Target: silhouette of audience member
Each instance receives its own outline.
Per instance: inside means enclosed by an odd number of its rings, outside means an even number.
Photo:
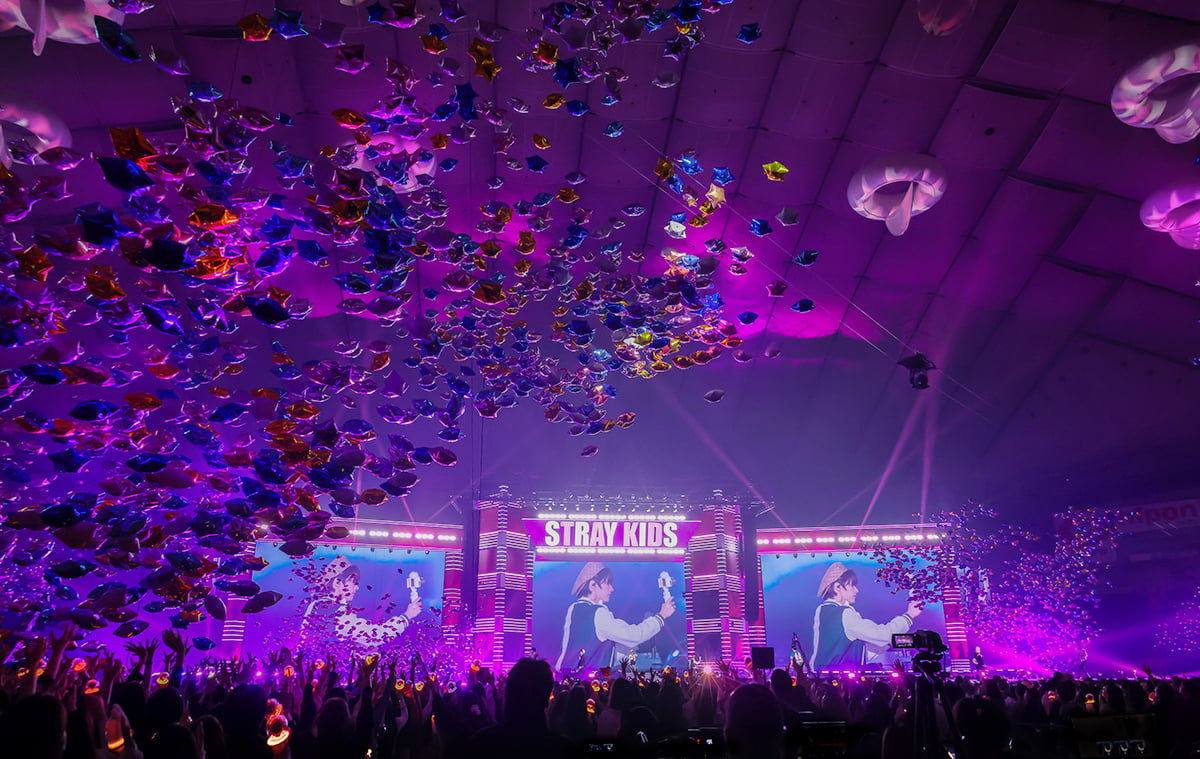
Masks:
[[[608,707],[598,715],[596,732],[599,739],[606,741],[614,740],[620,735],[624,716],[635,706],[639,703],[638,689],[631,680],[621,678],[611,682]]]
[[[363,759],[369,747],[371,722],[369,715],[359,714],[360,719],[357,724],[345,699],[337,696],[324,701],[318,711],[308,734],[298,736],[293,748],[296,759]],[[366,721],[366,731],[362,730]]]
[[[568,742],[547,727],[546,710],[554,685],[554,677],[548,661],[525,658],[518,661],[509,673],[504,690],[504,709],[500,724],[485,729],[474,735],[467,755],[499,759],[558,759],[567,756]]]
[[[158,732],[171,725],[179,724],[184,714],[184,701],[179,691],[172,687],[165,687],[154,691],[146,701],[145,714],[145,726],[147,738],[151,738]]]
[[[718,702],[715,688],[709,685],[702,685],[699,690],[689,704],[690,709],[685,709],[685,714],[690,711],[690,724],[695,727],[704,728],[718,726],[717,716]]]
[[[0,720],[0,745],[3,755],[23,759],[60,759],[65,749],[67,715],[63,704],[54,696],[38,694],[19,700],[7,709]]]
[[[145,749],[145,759],[200,759],[200,754],[195,740],[190,730],[180,724],[167,724],[154,733]]]
[[[267,704],[266,692],[258,685],[244,683],[231,690],[217,715],[225,734],[229,759],[271,759],[273,755],[266,743],[265,719]]]
[[[204,715],[196,721],[196,730],[205,754],[205,759],[228,759],[229,755],[226,745],[226,741],[224,731],[221,722],[211,715]]]
[[[794,685],[791,677],[786,670],[776,668],[772,671],[769,681],[771,690],[782,706],[795,710],[793,700],[795,695],[794,690]]]
[[[659,728],[658,721],[653,711],[645,706],[638,706],[631,709],[622,718],[621,729],[617,742],[622,754],[633,757],[644,756],[654,756],[659,738]]]
[[[150,739],[146,724],[146,712],[147,698],[146,693],[141,683],[132,679],[128,682],[124,683],[114,689],[112,697],[112,703],[121,708],[128,722],[137,741],[143,744]]]
[[[684,699],[682,691],[677,682],[673,679],[664,683],[657,697],[657,713],[661,734],[665,737],[677,736],[683,733],[687,726],[684,713]]]
[[[870,731],[881,735],[893,719],[891,706],[892,694],[892,688],[884,681],[877,681],[871,685],[871,692],[864,705],[862,720]]]
[[[587,692],[582,685],[576,685],[571,689],[565,701],[561,733],[575,752],[586,750],[587,746],[595,737],[595,726],[587,711]]]
[[[1010,749],[1011,727],[1007,716],[1000,706],[984,698],[972,697],[963,699],[954,705],[953,714],[956,726],[960,735],[960,742],[958,756],[964,759],[995,759],[1011,756]]]
[[[1116,683],[1105,683],[1100,690],[1099,707],[1099,713],[1106,715],[1120,715],[1125,713],[1125,700],[1124,693]]]
[[[778,701],[768,687],[758,684],[742,685],[734,691],[727,702],[724,735],[728,756],[732,759],[780,759],[783,755],[784,728]]]

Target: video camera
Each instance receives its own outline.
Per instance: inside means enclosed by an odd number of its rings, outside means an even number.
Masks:
[[[931,681],[938,677],[943,670],[942,657],[949,650],[937,632],[926,630],[919,630],[911,633],[893,634],[892,639],[892,647],[898,649],[906,649],[915,651],[912,661],[913,670]]]
[[[937,632],[928,630],[919,630],[911,633],[892,634],[891,646],[896,649],[912,649],[921,654],[935,655],[939,656],[949,650]]]

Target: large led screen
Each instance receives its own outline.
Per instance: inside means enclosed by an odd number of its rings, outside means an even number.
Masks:
[[[538,561],[534,563],[533,590],[532,642],[538,656],[547,660],[560,672],[588,672],[607,666],[618,666],[622,659],[636,652],[638,669],[670,665],[685,668],[687,660],[687,630],[684,588],[683,564],[676,562],[588,562]],[[668,615],[665,608],[673,605],[675,611]]]
[[[775,648],[777,665],[786,666],[795,646],[817,671],[888,667],[897,659],[908,659],[912,651],[895,651],[890,646],[892,633],[913,630],[934,630],[945,638],[945,616],[941,603],[927,604],[919,610],[911,609],[906,593],[885,586],[877,577],[878,564],[855,553],[836,552],[832,554],[762,554],[761,558],[767,644]],[[903,615],[910,612],[916,614],[911,624]]]
[[[371,653],[403,650],[421,633],[438,627],[443,591],[445,559],[444,552],[328,545],[318,547],[311,556],[294,558],[282,553],[275,543],[260,542],[255,550],[269,565],[252,576],[262,589],[282,592],[283,600],[271,607],[246,617],[245,649],[252,653],[284,647],[309,653]]]

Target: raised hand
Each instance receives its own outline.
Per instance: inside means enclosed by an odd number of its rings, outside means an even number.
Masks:
[[[660,608],[659,616],[665,621],[677,611],[674,598],[668,598],[670,599],[664,600]]]
[[[18,642],[18,638],[11,631],[0,629],[0,661],[5,661],[15,648]]]
[[[175,666],[182,666],[187,652],[190,648],[190,641],[179,632],[173,629],[163,630],[162,637],[163,643],[175,656]]]
[[[238,679],[241,681],[245,681],[249,677],[250,673],[254,671],[255,668],[256,656],[250,655],[241,662],[241,666],[237,674]]]
[[[62,631],[61,635],[55,635],[52,633],[50,637],[50,648],[53,653],[60,654],[68,648],[71,642],[73,642],[77,634],[77,629],[73,624],[68,624]]]
[[[70,646],[77,634],[77,630],[74,625],[68,624],[62,631],[60,635],[51,634],[49,642],[50,653],[45,671],[53,677],[58,677],[65,652]]]
[[[370,683],[372,677],[379,665],[379,657],[376,653],[365,657],[358,667],[358,677],[360,682],[365,683]]]
[[[148,670],[152,665],[153,659],[159,647],[158,640],[153,639],[143,644],[133,643],[126,644],[125,649],[137,657],[139,666],[145,666]]]
[[[47,642],[45,638],[39,636],[27,642],[24,649],[24,659],[26,667],[32,671],[36,668],[42,659],[47,649]]]
[[[39,665],[46,651],[47,643],[44,637],[39,636],[27,642],[24,649],[24,662],[27,673],[21,684],[21,698],[32,696],[35,691]]]
[[[103,673],[103,680],[106,682],[114,682],[119,676],[123,666],[113,653],[109,652],[103,656],[98,660],[98,667]]]

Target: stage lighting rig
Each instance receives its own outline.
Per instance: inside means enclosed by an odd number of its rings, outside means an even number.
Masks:
[[[914,390],[929,389],[929,381],[928,372],[936,370],[937,366],[923,354],[919,352],[900,360],[898,364],[910,371],[909,381]]]

